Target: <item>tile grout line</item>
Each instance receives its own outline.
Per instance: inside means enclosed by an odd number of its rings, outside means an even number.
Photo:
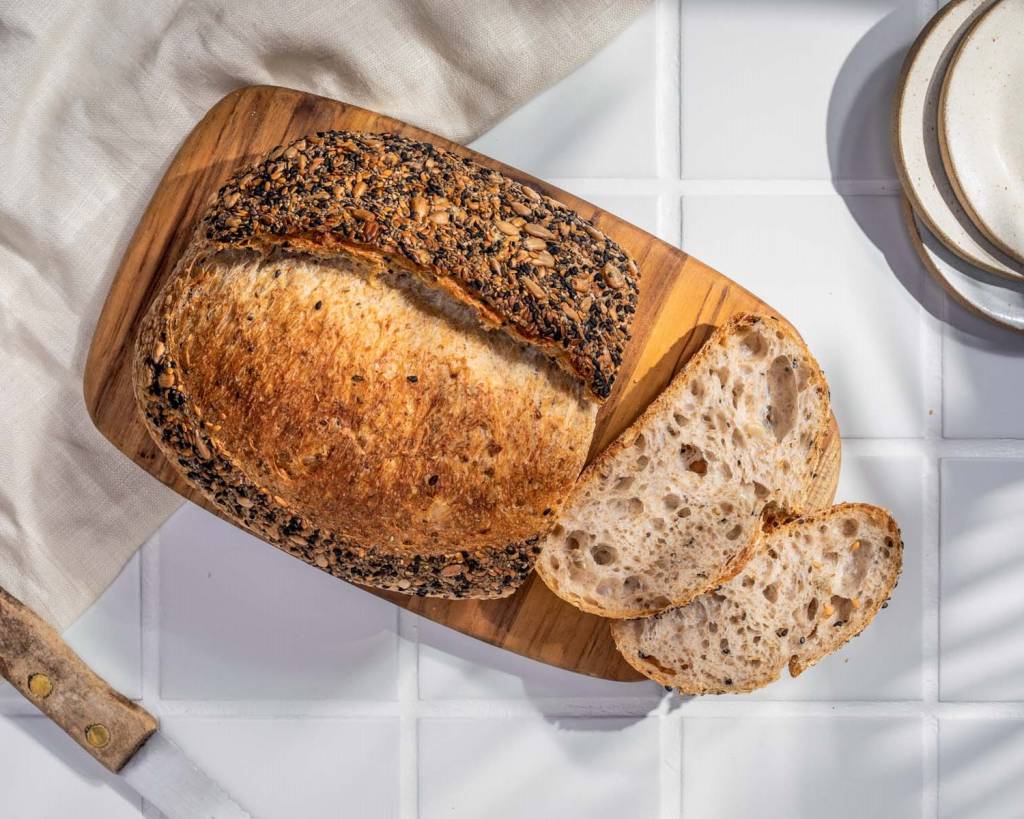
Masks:
[[[419,629],[416,615],[398,607],[397,621],[398,627],[398,654],[397,658],[398,676],[399,758],[399,800],[398,815],[403,819],[417,819],[419,812],[419,763],[418,759],[419,741]]]
[[[590,196],[600,193],[627,195],[779,196],[900,196],[902,191],[896,178],[836,179],[825,178],[813,179],[677,179],[659,175],[645,178],[583,177],[552,177],[546,180],[556,187],[573,190],[577,195]]]

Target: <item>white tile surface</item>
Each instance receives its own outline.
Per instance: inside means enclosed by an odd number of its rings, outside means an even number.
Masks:
[[[638,178],[658,175],[655,146],[657,70],[655,36],[658,7],[654,3],[631,26],[588,63],[550,89],[532,100],[469,146],[541,178],[570,177]]]
[[[1024,335],[995,326],[962,310],[956,310],[957,324],[946,328],[943,340],[943,389],[944,435],[953,438],[1024,438],[1024,412],[1020,411],[1020,386],[1024,381]]]
[[[918,287],[924,273],[905,236],[897,198],[884,196],[792,195],[702,195],[683,198],[683,248],[762,297],[795,324],[822,365],[830,383],[834,408],[843,434],[849,437],[914,437],[922,434],[926,413],[923,389],[922,309],[911,293]]]
[[[548,721],[538,716],[529,719],[425,720],[420,725],[420,815],[422,819],[487,817],[491,819],[535,819],[540,816],[564,819],[596,819],[606,817],[656,817],[658,809],[658,723],[617,719],[567,719]]]
[[[684,179],[874,178],[894,177],[888,140],[889,103],[904,51],[918,30],[915,0],[844,0],[835,3],[805,0],[686,0],[682,4],[682,155]]]
[[[1024,586],[1024,459],[950,459],[942,463],[943,508],[942,513],[940,622],[941,626],[940,685],[943,700],[1024,700],[1024,595],[1021,591]]]
[[[818,817],[833,819],[904,819],[921,815],[922,759],[922,728],[918,718],[790,718],[688,718],[683,724],[683,815],[708,819]]]
[[[160,543],[160,694],[167,699],[231,700],[236,699],[391,699],[395,698],[397,610],[392,605],[334,579],[197,508],[184,507],[162,528]]]
[[[136,553],[103,595],[64,635],[68,643],[95,671],[123,695],[137,700],[141,695],[140,559]],[[7,683],[0,683],[0,703],[21,701],[21,695]]]
[[[15,819],[139,819],[141,806],[139,799],[113,775],[109,773],[69,739],[51,722],[41,717],[0,718],[0,816]]]
[[[950,719],[941,721],[939,733],[940,788],[940,819],[1004,819],[1021,814],[1024,803],[1024,720],[977,719]]]
[[[846,456],[843,461],[837,501],[859,501],[879,504],[889,508],[900,524],[905,543],[903,574],[889,605],[862,634],[797,678],[791,678],[785,670],[780,681],[751,696],[754,700],[913,700],[922,698],[922,551],[923,547],[922,492],[923,458],[916,456]]]
[[[166,734],[196,763],[260,819],[333,819],[340,816],[380,819],[398,817],[398,780],[396,764],[399,734],[397,720],[233,719],[170,718],[163,721]]]
[[[652,710],[660,700],[663,690],[654,683],[620,683],[588,677],[515,655],[426,620],[421,620],[419,626],[419,662],[420,696],[426,700],[498,699],[503,700],[583,697],[592,698],[626,698],[648,704]]]

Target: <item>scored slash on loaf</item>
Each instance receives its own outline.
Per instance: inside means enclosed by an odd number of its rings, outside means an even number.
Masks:
[[[347,580],[424,596],[488,598],[509,595],[531,573],[538,545],[584,464],[599,402],[610,394],[637,302],[637,268],[618,246],[570,209],[501,174],[434,146],[390,134],[321,132],[272,150],[262,162],[239,173],[220,190],[139,331],[133,373],[136,397],[153,438],[183,476],[232,520],[303,560]]]

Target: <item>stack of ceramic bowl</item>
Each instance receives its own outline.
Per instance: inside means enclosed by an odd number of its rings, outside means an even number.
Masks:
[[[897,169],[909,204],[905,208],[910,234],[924,263],[952,295],[968,307],[1001,324],[1024,332],[1024,0],[955,0],[944,7],[917,38],[906,59],[897,92],[893,122],[894,151]]]

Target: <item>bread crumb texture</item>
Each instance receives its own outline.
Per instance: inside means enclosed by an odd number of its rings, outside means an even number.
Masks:
[[[901,572],[903,546],[898,526],[887,511],[864,504],[843,504],[760,532],[755,556],[741,573],[720,587],[682,607],[673,608],[647,618],[615,621],[611,633],[625,659],[643,674],[684,694],[735,693],[757,689],[777,679],[786,666],[794,677],[860,633],[887,602]]]
[[[584,474],[553,531],[544,540],[537,570],[553,591],[575,605],[593,613],[614,618],[637,617],[686,603],[735,575],[750,558],[761,516],[800,508],[813,479],[831,423],[828,388],[818,364],[793,330],[779,319],[741,314],[719,328],[641,417]]]

